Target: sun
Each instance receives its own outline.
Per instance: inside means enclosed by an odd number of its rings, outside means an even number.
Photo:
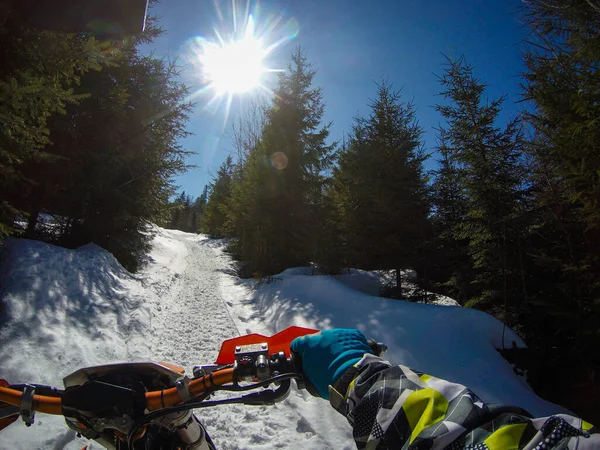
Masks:
[[[233,105],[240,107],[254,98],[266,98],[275,95],[272,89],[274,83],[273,74],[285,72],[282,68],[269,67],[276,59],[275,52],[297,36],[299,32],[299,24],[295,18],[284,19],[281,15],[269,13],[267,9],[260,8],[257,0],[233,0],[229,3],[215,1],[215,24],[212,29],[214,34],[193,36],[186,41],[181,52],[186,68],[184,72],[193,88],[185,100],[191,102],[201,99],[198,103],[202,111],[212,115],[223,114],[223,127],[226,126]],[[230,4],[229,9],[221,10],[221,6]],[[244,8],[238,7],[243,3]]]
[[[254,36],[254,23],[250,15],[244,35],[241,39],[225,42],[219,37],[218,42],[204,42],[202,50],[198,55],[203,77],[211,88],[218,94],[238,94],[250,91],[260,86],[262,77],[267,70],[262,64],[267,52],[263,47],[262,40]]]

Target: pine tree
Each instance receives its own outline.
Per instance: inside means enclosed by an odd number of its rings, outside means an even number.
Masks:
[[[522,183],[524,172],[521,162],[523,150],[522,124],[518,116],[501,128],[496,124],[505,97],[484,101],[485,84],[474,76],[472,67],[465,62],[464,58],[454,59],[449,58],[445,73],[440,78],[444,96],[451,103],[435,107],[447,121],[447,127],[441,129],[442,153],[445,159],[445,177],[451,176],[457,186],[459,195],[454,199],[448,199],[443,184],[438,191],[438,205],[443,208],[438,212],[447,213],[449,208],[455,207],[459,215],[451,218],[453,238],[460,240],[468,239],[468,247],[474,273],[471,282],[473,292],[467,305],[474,305],[480,302],[499,304],[510,300],[511,304],[522,302],[521,275],[522,252],[518,245],[522,238],[518,221],[523,190]]]
[[[37,210],[52,215],[60,220],[62,227],[57,240],[59,244],[71,247],[94,242],[110,251],[129,269],[135,270],[149,248],[148,225],[166,219],[168,199],[173,193],[172,177],[186,168],[184,161],[186,153],[177,142],[186,135],[185,124],[191,106],[183,102],[188,90],[178,79],[178,70],[174,63],[139,54],[138,45],[160,34],[150,21],[146,34],[138,39],[124,42],[111,64],[95,72],[89,72],[82,76],[78,91],[87,97],[66,107],[64,115],[54,115],[47,121],[51,145],[44,149],[53,159],[29,165],[24,169],[35,181],[37,190],[51,195],[28,197],[37,201],[33,205]]]
[[[471,261],[468,250],[469,240],[467,236],[460,239],[456,237],[460,232],[461,225],[467,217],[468,207],[468,200],[465,194],[464,172],[452,158],[452,150],[446,143],[448,138],[446,130],[438,129],[438,142],[437,150],[441,157],[438,161],[438,168],[433,173],[435,177],[432,188],[434,204],[434,211],[432,218],[434,238],[432,242],[433,254],[430,260],[429,274],[432,279],[437,281],[437,286],[445,294],[461,302],[471,294],[470,282],[473,278]]]
[[[273,274],[286,268],[310,263],[315,255],[318,231],[318,214],[325,180],[324,173],[331,163],[334,146],[326,144],[330,126],[321,126],[324,108],[321,89],[312,88],[312,82],[315,72],[299,48],[292,56],[288,71],[280,75],[272,106],[267,113],[266,122],[259,140],[247,156],[234,191],[231,222],[239,241],[236,247],[238,255],[245,263],[245,273]]]
[[[208,194],[209,186],[205,184],[202,194],[193,201],[190,206],[190,221],[189,228],[185,230],[194,233],[199,233],[201,221],[204,214],[204,210],[206,206],[208,198]]]
[[[220,238],[227,236],[227,215],[232,193],[232,180],[234,169],[234,165],[232,157],[228,156],[226,160],[220,167],[210,188],[210,195],[206,186],[202,196],[208,195],[208,199],[203,209],[203,214],[201,222],[201,231],[213,237]]]
[[[184,231],[188,231],[191,214],[191,199],[190,197],[184,190],[176,199],[168,204],[171,211],[171,220],[169,224],[169,228]]]
[[[209,186],[205,185],[203,189],[202,193],[196,200],[193,205],[193,208],[197,210],[199,214],[202,214],[205,207],[207,203],[209,195]]]
[[[345,248],[350,266],[368,269],[396,269],[398,289],[397,295],[401,296],[401,270],[406,269],[421,269],[426,240],[430,231],[427,180],[423,170],[423,163],[426,158],[421,140],[423,131],[416,121],[414,104],[400,101],[400,93],[392,91],[392,86],[384,82],[378,88],[377,98],[370,105],[372,111],[369,117],[356,119],[347,149],[340,153],[339,166],[334,172],[334,184],[346,241]]]
[[[523,95],[535,105],[528,111],[527,118],[534,134],[527,147],[531,168],[529,180],[534,201],[534,233],[531,239],[533,298],[529,305],[530,312],[526,325],[529,341],[554,366],[584,367],[589,374],[599,370],[600,362],[595,350],[600,343],[600,335],[597,324],[600,319],[600,309],[598,305],[600,266],[600,156],[596,145],[600,137],[600,93],[597,87],[600,83],[600,6],[593,0],[555,0],[551,2],[527,0],[524,7],[524,18],[532,33],[524,55],[526,69],[524,74]]]
[[[600,154],[597,148],[597,143],[600,137],[600,93],[597,88],[600,83],[600,44],[597,39],[600,32],[600,7],[595,0],[555,0],[549,3],[538,0],[526,0],[525,18],[532,31],[532,42],[525,54],[524,95],[535,102],[535,109],[528,118],[541,138],[537,140],[539,154],[555,174],[560,177],[569,201],[574,207],[596,242],[600,228]]]
[[[108,44],[101,44],[92,37],[35,30],[30,29],[20,21],[18,14],[7,14],[0,26],[0,104],[0,177],[0,236],[15,232],[14,225],[15,220],[25,218],[32,213],[30,228],[35,228],[37,214],[36,196],[41,192],[36,187],[37,180],[24,172],[24,165],[52,161],[52,156],[45,150],[50,143],[48,120],[55,114],[65,114],[67,106],[75,104],[85,98],[86,94],[77,93],[74,88],[79,84],[82,75],[92,70],[99,70],[102,65],[111,61],[111,52],[107,51]]]

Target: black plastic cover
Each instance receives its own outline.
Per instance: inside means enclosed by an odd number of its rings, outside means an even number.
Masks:
[[[62,398],[63,415],[69,417],[77,417],[82,414],[87,417],[104,418],[108,418],[118,416],[125,414],[132,415],[136,415],[143,411],[145,403],[145,398],[144,393],[115,385],[98,381],[91,381],[83,385],[67,388],[64,392]]]

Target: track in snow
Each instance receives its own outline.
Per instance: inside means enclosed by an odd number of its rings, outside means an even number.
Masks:
[[[3,267],[9,271],[2,281],[7,289],[1,300],[7,308],[0,331],[2,364],[0,375],[14,382],[28,382],[62,387],[62,377],[80,368],[125,361],[163,361],[181,365],[190,375],[194,365],[214,363],[223,340],[251,332],[271,333],[278,331],[265,321],[256,305],[251,283],[241,282],[231,274],[232,260],[221,250],[219,242],[201,236],[173,230],[157,229],[150,254],[151,262],[139,273],[133,276],[124,270],[110,254],[95,246],[69,250],[33,241],[18,241],[11,245],[15,253],[11,264]],[[312,398],[307,392],[292,389],[290,397],[276,406],[227,405],[197,410],[196,414],[204,424],[220,450],[257,449],[297,449],[309,450],[354,448],[349,425],[325,401]],[[27,429],[21,420],[2,431],[0,447],[18,450],[42,449],[61,450],[79,450],[86,444],[89,450],[100,450],[99,444],[75,437],[74,431],[67,429],[61,416],[37,415],[35,425]],[[214,397],[222,398],[236,394],[221,392]]]
[[[177,251],[172,254],[168,265],[155,263],[148,268],[146,273],[152,281],[147,287],[156,292],[155,300],[156,304],[152,311],[151,353],[155,360],[175,363],[189,369],[195,365],[214,363],[222,341],[238,335],[238,332],[219,293],[219,284],[220,270],[227,266],[227,262],[218,257],[212,249],[206,245],[207,241],[199,236],[170,230],[166,230],[155,241],[159,247],[167,237],[172,239],[171,249]]]
[[[154,303],[150,308],[152,312],[150,346],[153,360],[180,364],[189,374],[193,366],[214,363],[223,340],[253,331],[245,328],[238,330],[235,323],[241,323],[238,317],[233,320],[231,314],[235,314],[230,301],[222,297],[224,276],[231,271],[231,259],[214,249],[214,242],[200,235],[195,235],[172,230],[162,230],[155,239],[152,254],[155,259],[144,272],[149,299]],[[197,410],[196,414],[204,424],[219,450],[290,448],[321,449],[343,449],[354,448],[347,442],[331,442],[317,433],[315,419],[320,420],[321,408],[330,409],[335,414],[328,404],[314,399],[307,393],[293,390],[289,399],[278,405],[262,407],[238,405],[226,405],[213,408]],[[341,427],[349,427],[340,416]],[[216,398],[226,397],[227,393],[218,393]]]

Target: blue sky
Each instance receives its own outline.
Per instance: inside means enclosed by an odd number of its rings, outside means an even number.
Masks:
[[[503,121],[517,113],[519,105],[519,74],[522,68],[519,50],[525,31],[518,21],[519,0],[294,0],[233,1],[205,0],[164,0],[150,11],[161,17],[161,24],[168,33],[143,50],[159,56],[177,57],[183,66],[183,77],[193,89],[201,88],[197,67],[191,66],[188,42],[197,37],[215,40],[215,28],[225,37],[233,32],[233,4],[239,24],[247,11],[253,14],[258,31],[270,24],[279,23],[272,32],[263,37],[267,44],[285,36],[285,42],[273,50],[266,61],[268,68],[284,68],[291,52],[301,45],[316,70],[315,85],[322,87],[326,104],[325,121],[332,121],[331,140],[339,140],[350,128],[354,116],[368,114],[367,100],[375,95],[375,83],[384,77],[402,92],[405,100],[412,100],[416,104],[419,123],[425,130],[425,146],[430,153],[435,151],[435,127],[441,119],[432,107],[441,101],[440,86],[435,75],[443,72],[444,54],[465,55],[469,63],[475,66],[475,74],[489,85],[487,95],[491,98],[507,93]],[[199,167],[175,179],[177,184],[190,195],[197,197],[232,149],[227,132],[249,98],[245,95],[235,97],[228,119],[224,108],[206,107],[213,94],[205,93],[195,97],[197,105],[187,127],[194,135],[182,141],[185,149],[196,152],[188,162]],[[276,74],[268,74],[263,81],[265,85],[274,87]],[[427,167],[435,167],[434,153]]]

